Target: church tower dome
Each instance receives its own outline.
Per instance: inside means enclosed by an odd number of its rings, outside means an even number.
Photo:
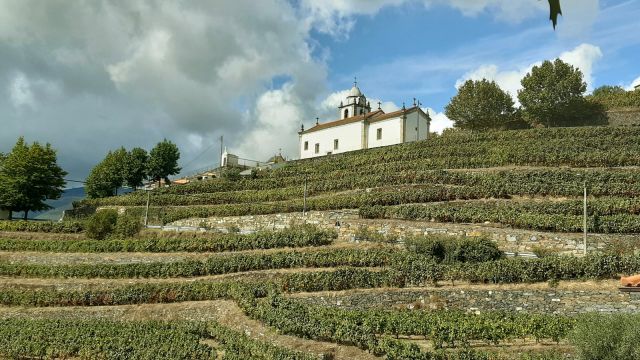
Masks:
[[[355,116],[363,115],[368,113],[371,111],[370,106],[365,95],[361,91],[357,85],[357,80],[358,79],[354,78],[354,83],[348,94],[346,99],[346,103],[342,101],[339,107],[340,115],[340,119],[343,119]]]

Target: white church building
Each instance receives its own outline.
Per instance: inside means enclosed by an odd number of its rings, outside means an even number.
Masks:
[[[299,136],[300,159],[309,158],[340,153],[357,150],[391,145],[427,139],[430,125],[430,116],[415,104],[409,108],[404,107],[400,110],[388,113],[383,112],[378,102],[378,109],[371,111],[371,106],[355,82],[345,101],[340,103],[339,110],[339,120],[322,123],[316,122],[315,126],[306,130],[302,126]]]

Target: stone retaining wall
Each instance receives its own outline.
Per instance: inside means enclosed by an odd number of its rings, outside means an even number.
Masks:
[[[362,290],[345,293],[340,292],[330,295],[316,296],[300,295],[296,297],[317,305],[332,306],[351,309],[373,307],[395,308],[459,309],[478,313],[484,311],[500,310],[511,311],[519,311],[535,313],[549,313],[571,315],[588,312],[619,313],[634,313],[640,309],[640,295],[636,293],[622,293],[611,290],[525,290],[521,290],[427,289],[399,289],[382,292]]]
[[[607,111],[606,115],[610,126],[640,126],[640,108],[621,108],[619,109],[614,109]]]
[[[439,223],[423,221],[381,220],[359,219],[358,210],[349,210],[325,211],[311,211],[304,216],[300,213],[295,213],[226,217],[195,218],[182,220],[169,224],[175,226],[198,227],[204,225],[212,229],[220,231],[226,231],[230,228],[236,228],[245,233],[252,232],[262,229],[283,229],[295,223],[307,223],[338,230],[340,240],[351,241],[358,241],[358,234],[362,229],[401,239],[411,235],[444,234],[454,236],[484,236],[494,240],[503,251],[523,253],[532,252],[537,248],[551,249],[561,253],[582,254],[584,250],[582,234],[572,233],[555,233],[514,229],[485,224],[463,224]],[[631,240],[635,235],[618,235],[590,234],[588,240],[588,250],[601,249],[607,244],[613,241]]]

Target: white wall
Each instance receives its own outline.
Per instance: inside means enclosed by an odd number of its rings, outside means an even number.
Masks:
[[[395,118],[392,118],[370,123],[367,130],[368,148],[371,148],[383,146],[398,144],[402,142],[402,133],[401,129],[402,119],[399,117]],[[382,129],[382,137],[379,141],[377,137],[377,129]]]
[[[300,135],[300,158],[302,159],[327,155],[328,151],[333,154],[362,149],[362,121],[338,126],[312,132]],[[319,153],[315,154],[315,143],[320,144],[320,149]],[[334,149],[334,141],[336,138],[339,142],[339,146],[337,150]],[[308,141],[308,148],[305,152],[304,147],[305,141]]]

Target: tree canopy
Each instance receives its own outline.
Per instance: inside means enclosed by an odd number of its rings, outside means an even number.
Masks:
[[[134,189],[143,185],[143,181],[147,178],[147,169],[148,155],[146,150],[136,147],[127,153],[123,171],[123,176],[124,184]]]
[[[62,194],[65,183],[64,177],[68,174],[57,163],[56,151],[48,143],[44,146],[35,141],[30,145],[25,142],[24,138],[20,137],[10,153],[0,156],[0,207],[13,212],[23,211],[26,220],[30,211],[37,211],[46,210],[52,208],[44,202],[51,199],[58,199]]]
[[[479,81],[467,80],[460,88],[445,109],[445,113],[454,123],[455,127],[463,129],[474,130],[501,129],[510,128],[510,124],[516,120],[515,115],[514,103],[510,95],[501,89],[494,81],[489,81],[484,79]]]
[[[540,66],[536,66],[520,81],[523,87],[518,93],[518,98],[522,106],[524,119],[533,126],[570,126],[591,124],[602,111],[598,108],[598,104],[589,102],[583,97],[587,86],[583,79],[582,71],[557,58],[554,62],[546,61]]]
[[[178,165],[178,161],[180,157],[180,153],[178,148],[175,144],[165,138],[163,141],[158,143],[150,152],[147,167],[147,173],[150,179],[156,181],[165,180],[165,183],[169,184],[170,182],[167,176],[178,174],[181,169]]]
[[[115,151],[109,151],[104,159],[93,168],[86,180],[85,189],[88,197],[92,198],[107,197],[117,194],[117,189],[123,186],[124,180],[123,176],[128,154],[123,147]]]

